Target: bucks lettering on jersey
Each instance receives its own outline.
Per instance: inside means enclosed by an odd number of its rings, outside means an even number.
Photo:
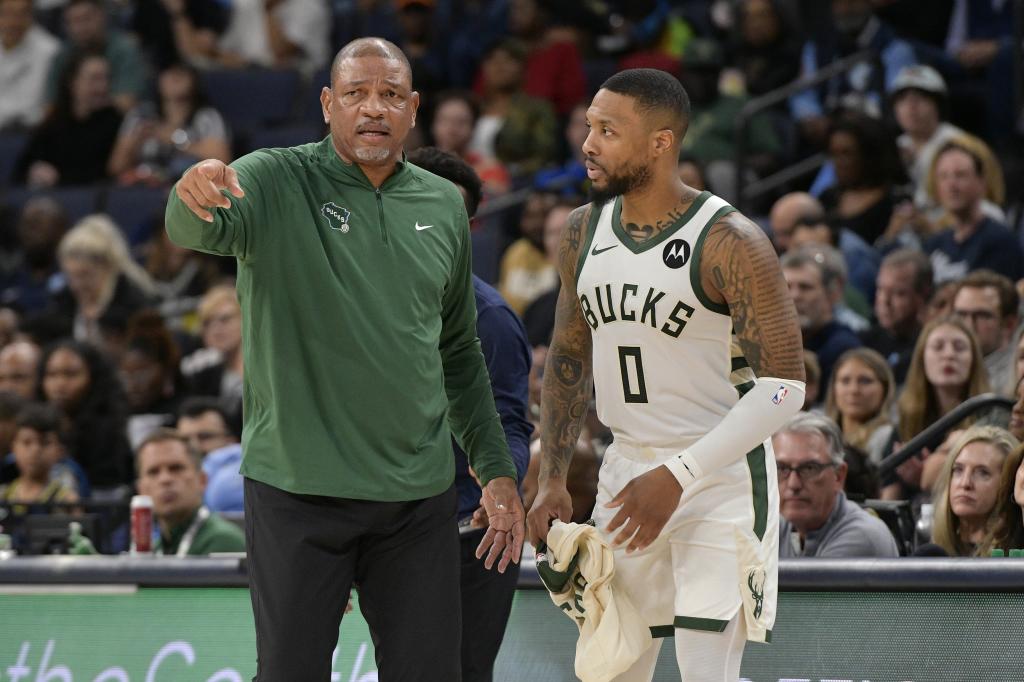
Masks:
[[[593,338],[593,369],[599,417],[619,441],[632,445],[655,447],[686,447],[720,421],[754,378],[733,337],[728,307],[711,301],[700,286],[700,263],[704,240],[712,225],[734,209],[721,199],[704,191],[679,219],[651,240],[638,244],[627,234],[620,221],[621,196],[593,209],[577,272],[576,293]]]

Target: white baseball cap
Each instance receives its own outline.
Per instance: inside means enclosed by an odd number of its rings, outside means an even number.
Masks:
[[[899,71],[890,89],[890,94],[895,95],[906,89],[915,89],[941,96],[946,96],[948,92],[946,84],[939,72],[930,66],[920,64],[904,67]]]

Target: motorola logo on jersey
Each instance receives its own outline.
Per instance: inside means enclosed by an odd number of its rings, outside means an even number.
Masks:
[[[663,250],[663,260],[666,266],[673,269],[677,269],[683,267],[690,258],[691,249],[689,244],[685,240],[679,239],[668,241]]]

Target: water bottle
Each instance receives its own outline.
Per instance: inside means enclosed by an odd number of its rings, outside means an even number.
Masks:
[[[10,535],[6,534],[0,533],[0,560],[5,560],[14,557],[15,553],[12,548],[12,540]]]
[[[917,545],[921,545],[931,541],[934,517],[934,505],[929,503],[921,504],[920,512],[920,516],[916,524]]]

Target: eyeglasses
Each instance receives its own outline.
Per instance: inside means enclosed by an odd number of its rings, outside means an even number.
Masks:
[[[785,482],[789,477],[792,472],[796,472],[801,482],[806,483],[815,479],[826,469],[834,468],[838,465],[832,463],[806,462],[794,467],[784,464],[777,464],[777,472],[779,482]]]
[[[963,309],[959,310],[954,309],[953,315],[962,320],[969,320],[973,322],[990,322],[997,319],[997,314],[987,310],[967,310]]]

